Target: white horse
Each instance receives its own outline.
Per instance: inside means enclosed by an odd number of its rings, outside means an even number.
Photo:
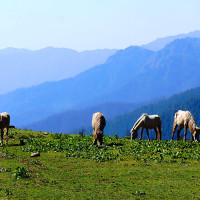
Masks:
[[[192,140],[197,141],[198,141],[199,136],[200,132],[200,128],[197,125],[195,120],[193,116],[189,111],[185,111],[179,110],[179,111],[175,113],[173,127],[172,135],[171,140],[173,140],[174,134],[176,130],[177,126],[179,126],[179,129],[177,131],[177,140],[180,139],[180,132],[184,127],[184,139],[186,142],[187,129],[188,127],[192,135]]]
[[[148,129],[154,129],[154,130],[156,134],[156,139],[160,139],[160,141],[162,136],[161,123],[161,117],[160,119],[159,115],[154,115],[142,114],[141,116],[136,122],[131,130],[131,139],[132,141],[134,135],[136,139],[137,137],[137,133],[140,128],[141,128],[141,135],[140,139],[142,139],[143,135],[143,129],[145,128],[147,132],[148,140],[150,140],[149,136],[149,132]]]
[[[0,113],[0,124],[1,134],[1,138],[0,145],[3,145],[3,140],[4,130],[6,127],[6,145],[8,142],[8,133],[10,122],[10,115],[6,112],[2,113]]]

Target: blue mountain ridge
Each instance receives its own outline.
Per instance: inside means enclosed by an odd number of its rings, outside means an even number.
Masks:
[[[4,75],[1,76],[2,86],[0,89],[0,94],[6,93],[12,91],[16,89],[25,87],[29,87],[33,85],[38,85],[47,81],[56,81],[74,76],[85,70],[90,68],[96,65],[101,64],[105,62],[109,56],[113,55],[117,50],[113,49],[103,49],[86,51],[78,52],[74,50],[65,48],[59,48],[48,47],[38,50],[32,50],[11,48],[1,49],[0,52],[0,74]]]
[[[54,82],[49,82],[29,88],[16,90],[16,91],[0,96],[0,110],[10,112],[12,119],[12,123],[18,126],[40,120],[52,114],[58,113],[62,111],[77,108],[84,108],[107,102],[118,102],[135,103],[148,101],[165,96],[168,96],[200,85],[200,80],[198,76],[200,68],[199,50],[200,46],[200,39],[192,38],[186,38],[174,41],[158,52],[154,52],[140,47],[134,46],[119,51],[108,59],[104,64],[98,65],[88,70],[81,73],[75,77]]]

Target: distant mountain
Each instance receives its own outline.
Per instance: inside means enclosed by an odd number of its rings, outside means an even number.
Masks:
[[[119,102],[132,103],[145,102],[170,96],[171,95],[195,87],[200,86],[200,81],[199,77],[200,71],[200,39],[194,38],[187,38],[174,41],[158,52],[154,52],[137,46],[124,49],[111,56],[104,64],[98,65],[88,70],[81,73],[75,77],[55,82],[49,82],[36,86],[25,89],[20,89],[5,95],[0,95],[0,110],[10,112],[12,117],[12,123],[19,126],[41,120],[53,114],[73,109],[81,109],[104,103],[110,102],[115,103]]]
[[[105,134],[108,135],[112,135],[116,134],[121,137],[123,137],[128,133],[129,133],[134,124],[141,115],[142,113],[155,114],[159,114],[162,120],[162,127],[163,137],[161,137],[165,140],[169,140],[171,137],[172,129],[173,125],[174,115],[179,109],[184,110],[189,110],[193,115],[196,121],[198,126],[200,126],[200,118],[199,114],[200,108],[200,87],[198,87],[173,96],[167,99],[159,101],[159,102],[143,106],[133,111],[120,116],[115,117],[113,120],[108,120],[107,123],[105,130]],[[91,126],[87,127],[85,127],[86,131],[86,134],[91,134]],[[155,135],[154,130],[150,132],[151,137],[155,137]],[[76,133],[77,135],[77,130],[80,130],[80,128],[76,130],[71,132],[72,133]],[[190,138],[191,134],[189,130],[188,131],[188,138]],[[144,130],[144,136],[146,136],[146,130]],[[174,139],[176,139],[177,135],[175,135]],[[182,137],[184,132],[185,131],[182,131]],[[140,130],[139,132],[139,137],[140,135]]]
[[[78,110],[70,110],[53,115],[46,118],[40,121],[30,124],[25,125],[21,128],[25,128],[27,129],[44,131],[62,133],[66,133],[80,127],[80,131],[82,127],[88,127],[91,123],[91,121],[93,113],[97,112],[101,112],[105,114],[106,119],[113,119],[115,116],[129,112],[142,105],[142,103],[135,104],[133,103],[104,103],[106,104],[102,104],[87,108]]]
[[[196,38],[200,38],[200,31],[198,30],[191,32],[187,34],[180,34],[172,36],[165,37],[163,38],[159,38],[147,44],[142,45],[141,47],[154,51],[156,51],[160,50],[166,46],[168,44],[173,41],[177,39],[182,39],[188,37]]]
[[[0,65],[1,83],[0,94],[2,94],[14,90],[18,88],[27,87],[34,85],[38,85],[47,81],[54,81],[75,76],[79,73],[99,64],[103,64],[109,56],[113,55],[117,50],[113,49],[107,49],[78,52],[72,49],[48,47],[43,49],[34,51],[24,49],[8,48],[0,50]]]
[[[127,79],[131,78],[133,73],[138,70],[143,60],[149,58],[154,52],[138,47],[130,47],[116,53],[116,55],[110,57],[105,64],[99,65],[88,70],[80,74],[73,78],[65,79],[60,81],[54,82],[49,82],[36,86],[24,89],[19,89],[10,93],[4,95],[0,95],[0,110],[5,110],[11,113],[13,117],[13,123],[19,126],[25,124],[40,120],[50,115],[55,114],[62,111],[76,108],[80,108],[89,107],[92,105],[96,105],[102,102],[94,102],[84,107],[84,102],[106,92],[111,91],[119,87],[125,83]],[[77,104],[81,104],[82,101],[82,106],[76,107]],[[116,98],[115,102],[119,102]],[[143,56],[139,57],[140,53]]]
[[[200,50],[199,52],[200,44],[200,39],[192,38],[187,38],[183,39],[179,39],[174,41],[158,52],[154,52],[151,56],[147,58],[143,57],[143,63],[140,63],[138,70],[129,71],[132,77],[125,82],[122,86],[115,90],[113,90],[98,96],[91,100],[90,102],[110,102],[116,99],[121,102],[140,102],[163,97],[167,97],[173,94],[181,92],[188,89],[200,86],[200,80],[198,75],[200,74]]]

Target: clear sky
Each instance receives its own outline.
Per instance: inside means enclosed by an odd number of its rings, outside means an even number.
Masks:
[[[108,48],[116,48],[118,49],[125,48],[131,45],[139,45],[147,43],[157,38],[183,33],[187,33],[196,30],[200,30],[200,0],[0,0],[0,49],[8,47],[34,49],[40,49],[49,46],[70,48],[80,51],[84,50]]]

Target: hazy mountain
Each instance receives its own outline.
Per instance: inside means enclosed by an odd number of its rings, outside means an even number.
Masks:
[[[142,45],[142,47],[150,50],[157,51],[162,49],[163,47],[176,39],[180,39],[188,37],[199,38],[200,38],[200,31],[198,30],[191,32],[187,34],[180,34],[172,36],[165,37],[163,38],[159,38],[147,44]]]
[[[167,97],[173,94],[184,91],[184,90],[200,86],[200,80],[198,76],[200,73],[200,50],[199,52],[200,44],[200,39],[192,38],[187,38],[183,39],[179,39],[167,45],[166,47],[159,51],[154,53],[147,59],[144,58],[142,64],[140,64],[139,70],[134,71],[129,71],[129,75],[133,76],[125,82],[122,86],[115,90],[113,90],[98,96],[88,102],[91,104],[93,102],[109,102],[113,101],[128,102],[140,102],[163,97]]]
[[[87,51],[78,52],[74,50],[63,48],[58,48],[48,47],[43,49],[34,51],[24,49],[8,48],[0,50],[0,69],[1,79],[2,85],[0,89],[0,94],[8,92],[18,88],[27,87],[34,85],[38,85],[47,81],[55,81],[74,76],[81,72],[94,66],[105,62],[109,56],[113,55],[117,50],[113,49],[114,50],[107,49]]]
[[[48,82],[41,85],[19,90],[0,96],[0,110],[11,112],[13,123],[19,126],[20,125],[38,121],[46,117],[66,110],[78,108],[84,108],[103,103],[110,102],[129,102],[133,103],[144,102],[174,94],[200,85],[200,80],[198,75],[200,74],[200,39],[191,38],[187,38],[174,41],[158,52],[154,52],[140,47],[130,47],[119,51],[108,59],[104,64],[98,65],[74,77],[55,82]]]

